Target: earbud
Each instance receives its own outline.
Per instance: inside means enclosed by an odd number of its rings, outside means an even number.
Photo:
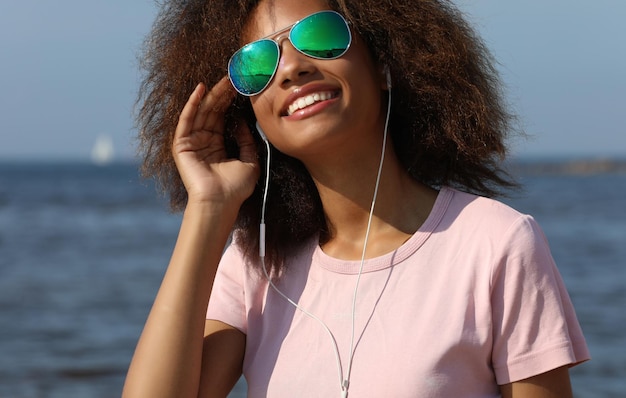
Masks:
[[[268,141],[268,140],[258,121],[256,123],[256,128],[260,136],[263,140],[263,141],[267,143]]]
[[[389,67],[386,65],[385,64],[384,70],[386,77],[387,88],[390,89],[391,89],[392,85],[391,75]]]

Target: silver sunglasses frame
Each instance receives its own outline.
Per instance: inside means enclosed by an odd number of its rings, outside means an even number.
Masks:
[[[300,53],[310,58],[322,60],[333,60],[342,57],[349,49],[352,43],[352,33],[348,21],[339,13],[333,10],[323,10],[311,14],[301,19],[286,27],[272,33],[264,37],[244,45],[231,56],[228,63],[228,76],[232,86],[240,94],[247,97],[256,96],[263,92],[271,83],[277,71],[281,56],[281,47],[280,43],[285,39],[280,35],[288,30],[289,32],[287,38],[294,48]],[[349,38],[348,43],[345,49],[340,55],[329,58],[323,57],[319,57],[303,52],[294,45],[290,35],[295,26],[311,17],[323,13],[333,13],[340,17],[345,24],[347,29]],[[251,94],[240,91],[235,84],[230,73],[232,63],[235,56],[244,50],[245,48],[261,41],[267,41],[271,42],[275,45],[278,54],[274,70],[268,81],[262,89],[257,92]]]

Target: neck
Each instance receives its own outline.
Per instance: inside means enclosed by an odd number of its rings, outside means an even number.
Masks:
[[[334,257],[349,260],[357,260],[361,258],[377,176],[380,157],[380,153],[376,156],[362,156],[358,159],[373,159],[373,162],[354,159],[343,159],[332,164],[326,161],[323,167],[309,168],[319,191],[330,230],[330,239],[321,246],[325,252]],[[402,167],[389,144],[387,149],[373,215],[366,258],[373,258],[394,250],[407,240],[418,229],[428,216],[436,197],[436,192],[414,180]]]

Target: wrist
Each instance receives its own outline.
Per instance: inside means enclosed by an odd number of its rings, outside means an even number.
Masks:
[[[189,198],[183,214],[183,222],[196,230],[198,235],[204,235],[205,233],[214,234],[214,239],[217,236],[229,236],[238,216],[240,205],[236,203],[223,201],[214,201],[198,200]]]
[[[184,212],[186,214],[192,214],[200,216],[214,218],[214,217],[223,218],[232,218],[233,220],[237,217],[240,206],[240,204],[224,201],[201,200],[189,197]]]

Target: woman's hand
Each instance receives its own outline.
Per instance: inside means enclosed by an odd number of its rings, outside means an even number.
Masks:
[[[251,195],[259,175],[259,170],[255,142],[248,128],[243,123],[236,133],[236,138],[240,153],[239,159],[228,159],[224,144],[224,114],[233,100],[235,92],[225,76],[207,94],[205,84],[198,84],[182,111],[176,130],[172,146],[173,156],[191,202],[197,202],[217,204],[240,204]]]

